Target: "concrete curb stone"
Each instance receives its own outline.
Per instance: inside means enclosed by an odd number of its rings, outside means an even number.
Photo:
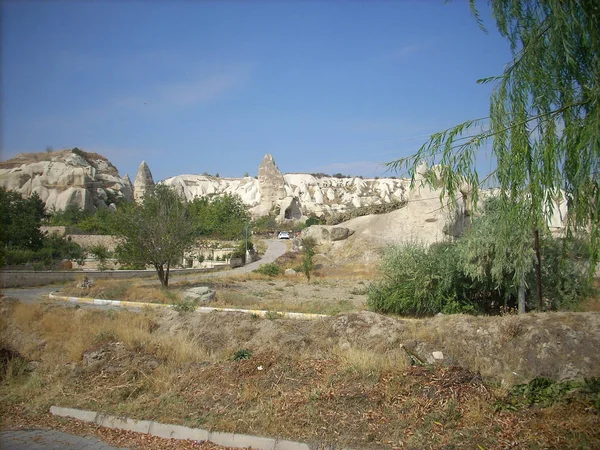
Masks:
[[[280,312],[260,310],[236,309],[232,308],[198,307],[195,311],[199,313],[222,312],[229,312],[249,314],[264,318],[275,315],[282,318],[306,320],[314,320],[329,317],[328,315],[307,313],[287,312]],[[72,297],[55,295],[52,291],[48,297],[55,300],[66,301],[72,303],[80,303],[104,306],[131,307],[140,308],[148,307],[153,308],[171,308],[175,305],[152,303],[136,302],[90,298],[88,297]]]
[[[310,446],[304,443],[249,435],[213,431],[170,424],[163,424],[158,422],[117,417],[91,411],[55,406],[51,406],[50,411],[54,415],[73,418],[87,422],[92,422],[104,427],[148,434],[158,437],[199,441],[208,441],[223,446],[239,448],[250,447],[257,450],[311,450]]]

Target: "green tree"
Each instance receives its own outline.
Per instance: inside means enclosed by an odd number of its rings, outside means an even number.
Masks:
[[[574,230],[589,229],[590,255],[594,268],[600,253],[600,198],[598,176],[600,172],[600,37],[600,8],[595,0],[499,0],[490,2],[499,31],[509,41],[513,58],[501,75],[477,81],[496,84],[490,98],[490,117],[468,121],[434,135],[413,155],[387,164],[392,169],[408,168],[413,178],[417,167],[423,161],[441,166],[439,177],[431,171],[425,180],[432,185],[441,181],[442,193],[454,201],[460,186],[468,182],[476,206],[481,181],[476,170],[475,159],[478,150],[490,140],[497,165],[493,175],[499,184],[499,203],[502,221],[507,224],[518,223],[531,232],[528,242],[519,244],[533,249],[534,257],[531,264],[516,271],[517,283],[522,283],[526,274],[534,270],[536,274],[538,309],[542,309],[542,271],[540,235],[545,230],[548,217],[552,214],[556,199],[564,199],[568,206],[567,236]],[[509,226],[502,226],[504,242],[511,243]],[[472,11],[482,27],[475,4],[475,0],[471,0]],[[472,134],[472,130],[484,126],[486,130]]]
[[[302,260],[301,267],[302,265],[302,270],[306,277],[308,282],[310,282],[311,275],[314,269],[314,262],[313,258],[315,254],[316,243],[314,239],[310,237],[302,239]]]
[[[46,217],[45,212],[45,204],[35,192],[29,198],[23,199],[19,193],[0,188],[0,241],[3,248],[10,247],[32,250],[39,250],[43,244],[43,235],[40,230],[42,220]]]
[[[115,217],[115,227],[117,234],[123,241],[117,253],[126,262],[132,264],[150,264],[154,266],[162,286],[168,287],[170,267],[174,264],[181,262],[184,252],[190,248],[194,242],[196,237],[194,221],[188,210],[186,203],[180,198],[174,190],[167,186],[159,184],[145,195],[142,203],[131,203],[120,208]]]
[[[60,226],[74,226],[90,217],[92,215],[90,212],[86,211],[78,206],[73,204],[68,204],[64,210],[52,211],[50,215],[50,221],[51,225]]]
[[[250,216],[240,197],[236,195],[226,194],[221,196],[216,196],[212,198],[202,197],[197,197],[189,204],[190,212],[195,221],[198,234],[204,236],[216,237],[224,239],[238,239],[244,236],[244,228],[250,219]]]
[[[92,246],[88,251],[96,258],[99,263],[100,270],[104,270],[106,267],[105,263],[107,259],[112,255],[108,248],[105,245],[100,244]]]

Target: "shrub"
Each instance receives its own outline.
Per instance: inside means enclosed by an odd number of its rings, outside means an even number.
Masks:
[[[272,277],[279,275],[281,272],[281,268],[277,265],[273,263],[268,263],[259,267],[258,269],[254,270],[254,272]]]
[[[248,359],[252,356],[252,352],[250,350],[246,349],[241,349],[237,351],[236,351],[232,357],[233,362],[234,361],[239,361],[243,360]]]
[[[501,314],[511,307],[516,306],[516,290],[513,273],[507,267],[500,276],[493,273],[489,261],[495,257],[493,236],[477,237],[475,249],[471,240],[475,234],[468,233],[455,243],[437,243],[428,247],[422,244],[412,243],[390,248],[385,252],[380,269],[384,276],[383,280],[371,285],[368,292],[368,305],[371,310],[386,313],[415,316],[426,316],[438,313]],[[590,262],[585,257],[587,251],[576,242],[566,242],[547,235],[542,240],[542,271],[543,291],[547,309],[576,309],[580,301],[593,291],[585,274]],[[528,276],[527,283],[530,287],[527,297],[535,303],[535,280],[533,270]]]
[[[306,276],[308,281],[310,282],[310,278],[314,267],[314,263],[313,258],[315,254],[316,241],[312,238],[309,237],[302,240],[302,271]]]

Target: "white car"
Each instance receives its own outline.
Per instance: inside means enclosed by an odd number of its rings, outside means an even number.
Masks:
[[[279,232],[278,237],[278,239],[290,239],[290,235],[289,232],[281,231],[283,232]]]

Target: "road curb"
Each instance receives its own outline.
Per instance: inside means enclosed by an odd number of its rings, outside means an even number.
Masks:
[[[228,308],[208,307],[198,307],[194,310],[199,313],[221,312],[240,313],[248,314],[264,318],[283,318],[307,320],[314,320],[330,317],[332,316],[321,314],[302,313],[292,312],[282,312],[262,310],[255,310]],[[99,299],[88,297],[75,297],[55,295],[52,291],[49,295],[49,299],[59,300],[74,303],[92,304],[102,306],[132,307],[139,308],[149,307],[150,308],[172,308],[177,305],[140,302],[134,302],[117,300]]]
[[[200,441],[207,441],[224,446],[238,448],[245,448],[250,447],[257,450],[311,450],[310,446],[304,443],[250,435],[220,432],[169,424],[164,424],[152,421],[137,420],[107,415],[91,411],[55,406],[50,406],[50,413],[56,416],[72,418],[110,428],[137,432],[165,438]]]

